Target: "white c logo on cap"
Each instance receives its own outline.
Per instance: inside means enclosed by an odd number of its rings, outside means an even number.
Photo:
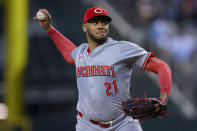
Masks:
[[[98,8],[97,8],[93,11],[96,13],[102,13],[102,9]]]

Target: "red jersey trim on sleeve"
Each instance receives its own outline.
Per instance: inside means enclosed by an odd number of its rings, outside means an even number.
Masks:
[[[144,70],[146,64],[150,57],[154,57],[156,55],[152,52],[149,52],[143,64],[141,69]]]

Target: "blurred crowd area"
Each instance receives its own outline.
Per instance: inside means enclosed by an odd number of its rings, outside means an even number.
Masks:
[[[197,91],[197,80],[196,82],[197,74],[197,13],[197,0],[121,0],[121,2],[110,0],[110,3],[115,6],[115,7],[133,27],[140,29],[145,35],[141,41],[143,47],[149,51],[153,51],[156,55],[158,57],[165,61],[172,69],[173,81],[187,97],[191,99],[197,106],[197,101],[195,98]]]

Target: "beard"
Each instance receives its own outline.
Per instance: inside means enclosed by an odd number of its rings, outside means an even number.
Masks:
[[[96,38],[92,33],[91,34],[89,30],[87,30],[87,33],[90,39],[91,39],[98,44],[101,45],[105,43],[108,37],[108,34],[110,33],[105,34],[107,35],[100,38]]]

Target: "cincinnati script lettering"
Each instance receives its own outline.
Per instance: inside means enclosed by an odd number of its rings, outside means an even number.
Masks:
[[[100,65],[95,65],[93,66],[85,66],[77,67],[76,70],[76,77],[81,77],[96,76],[110,76],[115,77],[115,75],[114,68],[112,66]]]

